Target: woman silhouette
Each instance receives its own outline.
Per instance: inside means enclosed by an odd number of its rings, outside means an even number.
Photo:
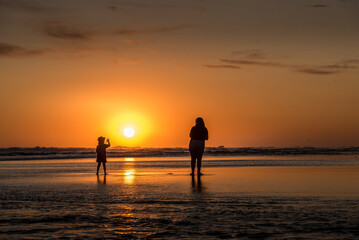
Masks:
[[[104,172],[105,175],[107,175],[106,170],[106,161],[107,163],[106,154],[106,148],[110,147],[110,142],[108,138],[107,140],[107,144],[103,143],[105,142],[105,138],[103,137],[99,137],[98,140],[98,144],[96,149],[97,155],[97,157],[96,162],[98,163],[97,168],[97,176],[99,172],[99,170],[101,163],[103,164]]]
[[[191,130],[190,134],[191,140],[190,139],[189,149],[191,156],[191,168],[192,170],[191,175],[194,175],[195,166],[196,164],[196,159],[197,161],[197,170],[198,176],[202,175],[201,171],[201,166],[202,158],[205,146],[205,140],[208,140],[208,131],[206,127],[205,126],[203,119],[199,117],[199,118],[196,119],[196,124]]]

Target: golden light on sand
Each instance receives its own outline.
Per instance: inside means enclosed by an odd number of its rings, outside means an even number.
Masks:
[[[130,138],[134,136],[135,134],[135,130],[131,127],[126,127],[123,132],[124,135],[128,138]]]

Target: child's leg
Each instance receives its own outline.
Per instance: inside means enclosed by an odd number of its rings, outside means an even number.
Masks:
[[[96,173],[98,176],[100,166],[101,164],[102,163],[98,162],[97,169],[97,173]]]
[[[106,164],[107,163],[103,162],[104,174],[107,175],[106,170]]]

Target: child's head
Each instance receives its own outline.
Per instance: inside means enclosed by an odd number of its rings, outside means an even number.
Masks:
[[[100,144],[104,144],[105,138],[101,136],[98,138],[98,143]]]

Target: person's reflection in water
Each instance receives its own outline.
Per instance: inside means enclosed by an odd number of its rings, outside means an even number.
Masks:
[[[201,193],[202,192],[204,188],[202,186],[201,178],[200,174],[197,178],[197,182],[196,184],[195,176],[192,175],[192,191],[195,192]]]
[[[106,175],[103,176],[103,180],[101,179],[99,175],[97,175],[97,183],[100,184],[106,184]]]

